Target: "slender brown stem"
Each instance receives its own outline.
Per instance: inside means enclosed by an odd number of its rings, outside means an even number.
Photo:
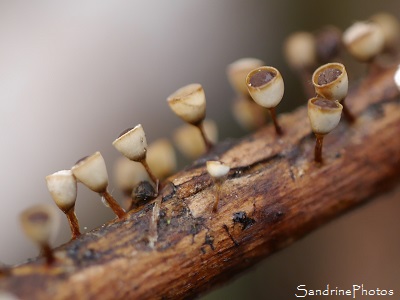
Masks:
[[[159,180],[152,172],[147,162],[146,158],[141,161],[142,164],[145,168],[151,179],[154,183],[156,186],[156,195],[158,195],[159,185]]]
[[[52,248],[48,245],[50,244],[46,243],[41,245],[41,249],[42,253],[46,260],[46,263],[49,267],[55,260],[54,254]]]
[[[201,122],[197,125],[195,125],[200,131],[202,137],[206,147],[206,150],[207,152],[211,150],[214,145],[213,144],[207,137],[205,132],[204,123],[205,122]]]
[[[322,163],[322,153],[323,141],[324,135],[319,134],[315,134],[316,136],[315,153],[315,162],[320,163]]]
[[[211,211],[216,212],[217,212],[218,208],[219,201],[220,199],[220,195],[221,183],[218,179],[215,183],[215,201],[213,206],[213,210]]]
[[[75,213],[75,211],[74,207],[67,211],[66,213],[67,219],[68,219],[72,235],[72,239],[76,239],[77,237],[81,235],[79,227],[79,223]]]
[[[269,108],[270,113],[273,121],[273,125],[274,124],[277,135],[279,135],[279,136],[283,134],[283,132],[281,128],[278,123],[276,115],[276,111],[275,108]]]
[[[346,105],[345,100],[344,98],[341,102],[341,103],[343,107],[343,114],[346,120],[350,123],[354,123],[356,119],[354,115],[352,114],[348,108],[347,103]]]
[[[125,217],[126,213],[112,196],[107,190],[105,192],[101,193],[101,196],[106,200],[110,207],[118,217],[119,218]]]

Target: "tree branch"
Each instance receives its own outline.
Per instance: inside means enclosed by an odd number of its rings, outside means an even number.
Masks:
[[[350,126],[344,120],[324,141],[324,163],[321,167],[313,162],[314,138],[309,127],[306,108],[300,108],[279,118],[285,134],[280,138],[276,137],[273,126],[265,127],[254,134],[237,141],[226,141],[216,146],[213,151],[173,177],[165,184],[160,197],[139,210],[130,212],[125,219],[112,221],[56,249],[56,263],[46,267],[43,258],[37,258],[4,272],[0,279],[0,288],[23,299],[179,299],[192,297],[228,279],[276,251],[289,245],[306,234],[344,212],[390,187],[400,177],[400,103],[397,89],[393,81],[394,68],[370,76],[352,90],[346,102],[358,117],[356,123]],[[214,183],[205,170],[205,161],[218,159],[231,166],[231,172],[221,188],[221,199],[218,211],[212,214]],[[161,212],[157,223],[152,223],[153,210]]]

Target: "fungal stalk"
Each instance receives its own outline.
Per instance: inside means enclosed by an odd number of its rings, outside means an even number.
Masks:
[[[324,136],[333,130],[339,123],[343,107],[337,100],[334,101],[325,99],[318,97],[313,97],[308,102],[308,115],[312,129],[316,137],[316,142],[314,154],[314,160],[318,163],[322,163],[322,152],[323,142]]]
[[[107,202],[109,206],[119,218],[125,217],[125,212],[118,203],[107,190],[108,186],[108,175],[104,159],[99,151],[89,156],[85,157],[77,161],[77,163],[73,166],[71,170],[75,177],[86,186],[93,191],[100,194],[101,197]]]
[[[208,138],[205,131],[203,122],[205,118],[206,114],[206,100],[204,90],[200,84],[194,83],[185,86],[179,89],[170,95],[167,99],[169,106],[173,112],[185,122],[197,127],[200,132],[207,150],[208,152],[213,146],[212,142]]]
[[[215,212],[218,210],[218,206],[220,197],[220,192],[221,186],[223,182],[226,178],[229,171],[230,171],[230,167],[227,165],[219,161],[207,161],[206,164],[207,171],[213,179],[215,184],[215,200],[212,211]]]
[[[275,68],[268,66],[264,66],[253,70],[247,75],[246,80],[247,87],[250,94],[254,101],[259,105],[269,109],[275,128],[277,134],[282,136],[283,132],[279,124],[276,115],[275,107],[279,104],[282,99],[284,92],[284,84],[283,79],[279,71]]]
[[[53,199],[56,204],[63,212],[66,216],[68,220],[71,229],[72,239],[77,238],[80,234],[79,223],[75,213],[75,206],[77,195],[77,183],[76,179],[71,170],[63,170],[52,174],[45,177],[48,189]]]

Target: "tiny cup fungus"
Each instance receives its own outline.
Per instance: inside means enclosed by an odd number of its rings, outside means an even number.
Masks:
[[[190,159],[196,159],[207,151],[201,135],[197,129],[197,128],[187,124],[184,124],[176,129],[173,134],[173,140],[179,151],[186,157]],[[210,140],[214,143],[216,143],[218,139],[218,131],[216,123],[214,121],[206,119],[203,124],[206,133]]]
[[[205,94],[203,88],[200,84],[194,83],[185,86],[179,89],[170,95],[167,99],[167,101],[172,111],[184,121],[192,125],[196,126],[199,130],[202,136],[205,145],[208,152],[212,148],[213,144],[208,138],[205,132],[203,122],[205,118],[206,114],[206,101]]]
[[[59,216],[56,210],[53,206],[46,204],[38,204],[27,209],[22,212],[20,216],[20,220],[22,228],[27,237],[28,237],[34,242],[39,245],[42,253],[45,257],[47,264],[49,265],[53,263],[55,259],[53,252],[50,246],[50,242],[58,231],[60,221]]]
[[[232,87],[238,95],[242,95],[248,97],[248,90],[245,81],[247,74],[252,70],[259,67],[263,66],[264,62],[262,60],[255,58],[241,58],[228,65],[226,71],[228,79]]]
[[[281,101],[284,93],[284,84],[283,79],[279,71],[275,68],[268,66],[264,66],[253,70],[247,75],[246,80],[247,87],[250,94],[254,101],[261,106],[269,109],[275,128],[277,134],[282,136],[283,132],[279,125],[277,120],[275,108]]]
[[[266,123],[266,119],[268,112],[265,108],[260,106],[252,100],[242,96],[235,99],[232,106],[232,112],[235,119],[243,129],[248,130],[253,130],[262,127]]]
[[[218,208],[218,205],[220,197],[220,191],[222,182],[225,180],[227,175],[230,170],[229,166],[219,161],[207,161],[206,164],[207,171],[213,179],[215,183],[216,187],[215,196],[215,201],[213,207],[213,212],[216,212]]]
[[[391,52],[395,52],[399,48],[400,36],[400,23],[398,19],[394,16],[390,14],[386,13],[377,13],[370,17],[370,21],[378,26],[381,30],[383,34],[384,38],[384,50]]]
[[[308,32],[300,31],[292,34],[286,39],[284,46],[284,52],[286,60],[291,68],[295,70],[302,71],[300,70],[310,69],[314,68],[317,62],[316,41],[314,35]]]
[[[150,177],[156,186],[156,190],[158,191],[159,180],[153,173],[150,168],[147,161],[147,142],[145,134],[141,123],[133,128],[129,128],[123,131],[116,140],[112,143],[115,148],[121,153],[129,159],[133,161],[141,163],[144,167],[148,173]]]
[[[77,196],[77,183],[76,179],[71,170],[62,170],[45,177],[48,189],[53,199],[56,204],[64,213],[68,219],[72,235],[72,239],[76,238],[82,233],[80,233],[78,220],[75,213],[75,204]]]
[[[385,41],[383,32],[379,26],[373,23],[369,22],[356,22],[346,30],[343,34],[343,42],[345,46],[351,55],[358,60],[362,62],[370,62],[383,50]]]
[[[155,176],[158,178],[164,179],[170,175],[173,174],[177,167],[177,164],[175,151],[171,143],[168,139],[160,139],[151,143],[148,148],[147,158],[149,167],[153,170]]]
[[[347,72],[343,64],[339,63],[329,63],[319,67],[313,74],[312,78],[312,82],[314,86],[316,94],[323,98],[330,100],[338,100],[343,106],[343,112],[346,118],[350,122],[354,122],[355,118],[352,114],[347,107],[344,102],[348,92],[348,79]]]
[[[125,217],[125,212],[120,206],[117,202],[107,190],[108,184],[108,175],[104,159],[99,151],[89,156],[85,157],[77,161],[77,163],[73,166],[71,170],[76,178],[86,186],[93,191],[100,194],[103,197],[110,207],[119,218]]]
[[[308,102],[308,115],[312,129],[316,137],[315,153],[315,158],[314,158],[317,163],[322,163],[322,152],[323,140],[324,136],[333,130],[339,123],[343,107],[337,100],[334,101],[325,99],[318,97],[313,97]]]

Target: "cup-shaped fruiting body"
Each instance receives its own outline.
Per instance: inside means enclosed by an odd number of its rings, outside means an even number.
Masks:
[[[126,157],[133,161],[141,161],[146,158],[147,144],[145,133],[141,124],[140,124],[132,128],[130,128],[122,132],[116,140],[112,143],[114,147]]]
[[[172,111],[183,120],[188,123],[193,125],[197,125],[203,121],[206,115],[206,101],[205,94],[203,88],[200,84],[194,83],[185,86],[179,89],[170,95],[167,99],[167,101]]]
[[[387,50],[393,50],[399,47],[400,31],[400,23],[398,19],[394,16],[390,14],[386,13],[378,13],[371,16],[370,21],[378,26],[381,30],[383,34],[384,38],[384,48]]]
[[[147,162],[147,140],[143,128],[140,123],[132,129],[130,128],[122,132],[118,138],[113,142],[114,147],[125,156],[129,159],[133,161],[140,162],[145,168],[151,178],[156,185],[158,190],[159,179],[158,179],[151,170]]]
[[[142,164],[138,162],[132,161],[124,156],[120,156],[117,160],[114,166],[113,173],[113,177],[116,184],[118,188],[122,191],[124,195],[129,196],[131,195],[133,188],[143,181],[149,181],[151,180],[146,170]]]
[[[306,32],[295,32],[288,37],[285,42],[284,47],[284,53],[287,61],[290,67],[297,70],[314,68],[317,62],[316,41],[314,35],[310,33]]]
[[[263,66],[264,62],[262,60],[255,58],[241,58],[228,65],[226,71],[228,79],[232,87],[238,95],[248,95],[248,91],[245,80],[248,73],[252,70],[259,67]]]
[[[50,247],[50,242],[58,231],[60,221],[59,216],[56,210],[53,206],[45,204],[40,204],[31,207],[23,211],[20,216],[20,220],[22,228],[27,237],[37,244],[38,244],[46,258],[48,264],[52,263],[54,259],[54,256]]]
[[[333,130],[339,123],[343,107],[337,100],[333,101],[317,97],[314,97],[308,101],[308,115],[312,129],[316,136],[316,143],[314,156],[314,160],[318,163],[322,163],[322,150],[323,140],[324,136]]]
[[[261,106],[269,109],[274,123],[277,134],[280,135],[282,134],[282,130],[278,124],[277,119],[275,113],[275,107],[279,104],[282,99],[284,92],[284,82],[282,77],[280,73],[276,68],[268,66],[264,66],[253,70],[247,75],[246,80],[247,87],[250,94],[254,101]]]
[[[194,127],[190,125],[183,125],[175,130],[173,135],[173,139],[175,144],[180,152],[186,157],[190,159],[195,159],[197,158],[206,152],[206,147],[204,143],[201,135],[198,130]],[[218,131],[216,123],[214,121],[206,119],[203,123],[204,130],[208,138],[210,139],[212,143],[216,143],[218,139]]]
[[[219,161],[207,161],[206,164],[207,171],[213,178],[218,179],[222,178],[226,176],[230,170],[230,167],[227,165]]]
[[[66,215],[68,219],[70,226],[72,234],[73,239],[80,235],[78,220],[76,217],[74,209],[77,195],[77,183],[76,179],[71,170],[62,170],[47,176],[46,177],[46,181],[48,189],[53,199],[56,204]]]
[[[324,64],[333,61],[339,56],[342,44],[342,33],[337,27],[331,26],[326,26],[320,30],[315,33],[316,47],[316,53],[318,62]]]
[[[339,123],[343,107],[337,100],[333,101],[325,99],[318,97],[313,97],[308,102],[308,115],[312,129],[314,133],[323,135],[328,133],[332,131]]]
[[[235,119],[239,124],[243,128],[247,130],[253,130],[261,127],[266,123],[266,119],[268,112],[265,108],[260,106],[250,99],[246,97],[241,96],[233,101],[232,108],[232,112]]]
[[[76,179],[71,170],[63,170],[54,173],[45,177],[48,189],[54,201],[59,208],[66,214],[70,209],[74,208],[77,196],[77,183]]]
[[[174,173],[175,169],[176,171],[177,164],[175,151],[171,143],[168,139],[160,139],[153,142],[149,145],[148,149],[147,158],[148,164],[150,168],[156,177],[163,179]]]
[[[75,177],[86,186],[93,191],[99,193],[103,197],[110,207],[119,218],[121,218],[125,215],[125,211],[121,208],[114,198],[111,196],[107,190],[108,184],[108,175],[105,162],[100,152],[96,152],[90,156],[85,157],[79,160],[71,169]]]
[[[315,88],[316,93],[320,96],[329,100],[336,100],[341,101],[347,96],[348,90],[348,78],[346,70],[343,64],[339,63],[328,63],[318,68],[314,73],[312,77],[312,82]]]
[[[268,108],[273,108],[277,106],[282,99],[284,92],[284,84],[283,79],[280,73],[276,68],[268,66],[264,66],[255,69],[248,73],[246,80],[247,87],[250,94],[254,101],[261,106]]]
[[[86,186],[93,191],[98,193],[102,193],[107,190],[108,182],[108,175],[105,162],[100,152],[96,152],[89,156],[83,158],[77,161],[77,163],[73,166],[71,170],[75,177]]]
[[[374,23],[366,22],[356,22],[346,30],[343,34],[343,42],[345,46],[351,55],[358,60],[362,62],[366,62],[370,61],[382,51],[384,47],[384,35],[380,27]]]
[[[207,161],[206,163],[206,167],[207,171],[213,179],[215,183],[216,187],[215,196],[215,201],[213,207],[213,212],[217,212],[220,195],[220,188],[223,181],[224,181],[230,170],[229,166],[219,161]]]

